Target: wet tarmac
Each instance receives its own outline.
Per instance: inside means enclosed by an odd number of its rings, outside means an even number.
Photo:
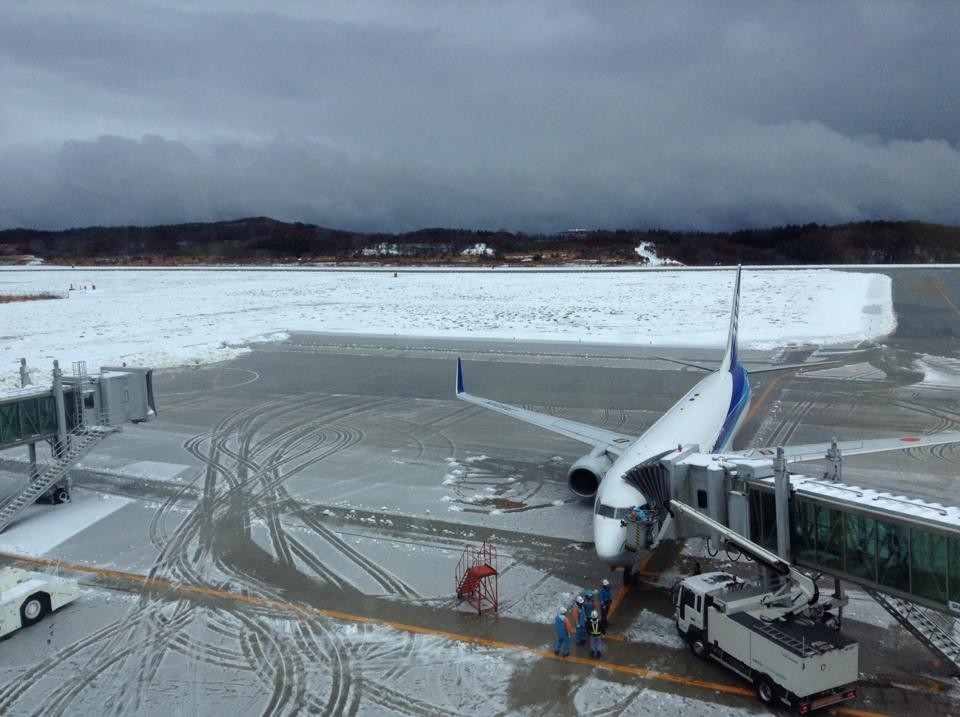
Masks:
[[[81,601],[0,642],[0,714],[508,714],[763,714],[749,687],[729,672],[694,658],[673,630],[668,588],[697,561],[714,565],[696,542],[663,548],[643,566],[643,583],[621,594],[604,659],[595,661],[580,647],[566,661],[552,655],[552,616],[578,592],[610,576],[591,552],[590,503],[574,499],[565,486],[566,468],[588,448],[453,399],[455,357],[462,356],[469,391],[637,435],[701,376],[698,372],[656,360],[656,354],[700,362],[718,358],[718,352],[601,345],[297,334],[284,343],[260,345],[230,364],[157,372],[158,418],[108,439],[74,472],[78,495],[127,499],[123,506],[45,553],[86,586]],[[943,382],[923,382],[922,357],[960,358],[960,270],[892,270],[898,332],[884,341],[820,350],[815,345],[743,354],[748,366],[835,358],[841,365],[809,374],[762,374],[752,380],[755,402],[736,447],[960,428],[960,388]],[[844,631],[861,641],[861,693],[847,714],[960,714],[960,682],[864,594],[855,593]],[[960,503],[960,447],[940,447],[882,456],[845,459],[845,481],[909,494],[954,505]],[[499,612],[478,616],[455,600],[455,573],[463,548],[488,539],[499,549]]]

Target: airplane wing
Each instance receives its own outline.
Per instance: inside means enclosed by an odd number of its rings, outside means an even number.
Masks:
[[[698,369],[707,372],[712,372],[716,371],[716,367],[710,367],[695,363],[659,356],[655,356],[656,359],[681,365]]]
[[[786,370],[801,369],[808,369],[817,368],[830,365],[835,365],[841,363],[838,361],[820,361],[822,362],[793,364],[784,364],[755,368],[745,367],[749,375],[774,372]]]
[[[464,392],[461,361],[458,356],[457,369],[456,398],[460,399],[488,409],[540,427],[572,439],[591,445],[603,445],[605,449],[615,455],[621,455],[636,437],[618,433],[568,419],[543,414],[493,400],[472,395]]]
[[[842,441],[837,444],[843,456],[859,455],[960,442],[960,432],[944,432],[930,435]],[[825,459],[826,451],[831,447],[830,443],[784,446],[785,457],[788,463]],[[772,457],[776,455],[776,448],[749,449],[735,453],[744,457]]]
[[[745,366],[749,375],[787,370],[799,369],[816,368],[829,365],[834,365],[840,363],[837,361],[820,361],[822,362],[794,364],[784,364],[764,367],[752,368]],[[716,370],[716,367],[711,367],[696,363],[659,356],[655,356],[659,360],[669,362],[693,368],[707,372],[712,372]]]

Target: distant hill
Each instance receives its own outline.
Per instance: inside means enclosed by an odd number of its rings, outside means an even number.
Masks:
[[[873,221],[831,226],[811,224],[732,232],[702,232],[655,230],[579,230],[557,234],[534,234],[431,228],[400,234],[360,233],[258,217],[241,220],[142,227],[90,227],[56,231],[17,229],[0,231],[0,258],[32,255],[47,261],[80,264],[146,264],[311,262],[315,261],[389,263],[453,263],[462,264],[593,261],[637,264],[646,260],[635,251],[642,244],[652,246],[658,257],[688,265],[741,264],[906,263],[960,263],[960,227],[914,222]]]

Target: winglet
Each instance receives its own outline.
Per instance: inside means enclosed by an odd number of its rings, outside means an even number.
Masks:
[[[456,394],[458,395],[464,393],[464,388],[462,372],[462,367],[461,358],[458,356],[457,361]]]

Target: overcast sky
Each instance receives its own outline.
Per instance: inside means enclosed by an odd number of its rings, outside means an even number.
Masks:
[[[210,221],[257,214],[350,229],[400,231],[429,226],[551,231],[577,227],[741,228],[776,224],[913,218],[960,225],[960,3],[952,2],[577,2],[412,2],[368,0],[258,3],[241,0],[129,2],[9,2],[0,3],[0,228]]]

